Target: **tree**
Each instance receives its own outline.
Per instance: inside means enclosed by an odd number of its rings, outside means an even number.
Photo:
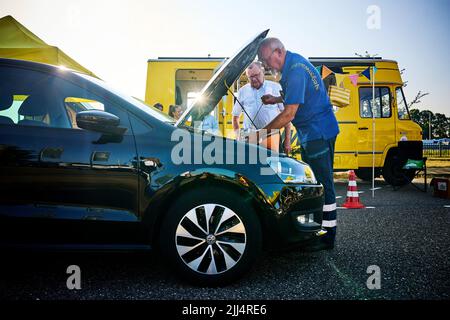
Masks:
[[[431,93],[425,92],[427,93],[422,93],[422,91],[419,91],[416,95],[416,97],[408,104],[408,108],[411,109],[411,108],[414,104],[418,104],[422,102],[421,101],[420,99],[430,94]]]
[[[420,125],[420,120],[419,122],[420,116],[419,117],[420,110],[416,109],[410,109],[409,112],[410,110],[410,114],[411,120],[412,120],[418,124]]]
[[[356,56],[363,58],[373,58],[377,56],[378,56],[378,54],[374,54],[372,55],[366,50],[364,54],[355,53]]]
[[[412,120],[421,126],[423,134],[423,139],[429,139],[429,128],[430,114],[431,116],[431,129],[432,127],[431,137],[432,139],[449,138],[450,136],[450,118],[446,117],[446,115],[439,113],[433,114],[430,110],[425,110],[421,111],[417,109],[410,109],[410,115]]]
[[[438,113],[437,112],[432,120],[432,135],[436,138],[440,139],[441,138],[446,138],[450,137],[449,133],[450,129],[450,118],[447,118],[444,114]]]
[[[422,138],[427,140],[430,136],[429,135],[429,126],[430,114],[431,116],[432,122],[431,122],[433,125],[433,118],[434,116],[432,112],[428,110],[425,110],[421,111],[417,109],[411,109],[410,112],[411,119],[418,124],[419,124],[422,130]],[[433,136],[430,137],[433,138]]]

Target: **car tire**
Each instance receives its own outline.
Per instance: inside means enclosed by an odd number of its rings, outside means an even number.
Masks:
[[[218,286],[225,285],[238,279],[249,270],[262,251],[262,233],[259,220],[255,212],[242,196],[234,192],[222,188],[210,187],[195,190],[185,193],[175,200],[162,223],[159,241],[160,251],[175,270],[177,275],[196,285],[207,286]]]
[[[401,186],[409,184],[414,178],[416,171],[414,170],[408,170],[402,169],[405,163],[399,161],[396,151],[390,152],[385,161],[382,172],[385,182],[393,186]]]

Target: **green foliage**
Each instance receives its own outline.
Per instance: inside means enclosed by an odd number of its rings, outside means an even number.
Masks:
[[[415,122],[421,126],[423,133],[423,139],[429,139],[430,115],[431,117],[431,130],[432,128],[431,137],[433,139],[446,138],[450,137],[450,119],[443,114],[439,113],[433,114],[430,110],[425,110],[411,109],[410,111],[411,119]]]

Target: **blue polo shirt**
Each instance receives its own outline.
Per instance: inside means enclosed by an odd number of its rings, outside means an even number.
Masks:
[[[327,140],[336,136],[339,132],[338,124],[324,84],[316,68],[306,59],[301,55],[287,51],[284,65],[282,71],[282,77],[280,81],[284,94],[284,101],[285,105],[296,104],[300,104],[292,123],[296,128],[299,135],[300,143],[314,140],[323,139]]]

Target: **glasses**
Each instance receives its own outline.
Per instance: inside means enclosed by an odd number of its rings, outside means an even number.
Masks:
[[[248,77],[250,80],[253,79],[259,79],[261,77],[261,73],[257,73],[259,74],[256,74],[248,76]]]

